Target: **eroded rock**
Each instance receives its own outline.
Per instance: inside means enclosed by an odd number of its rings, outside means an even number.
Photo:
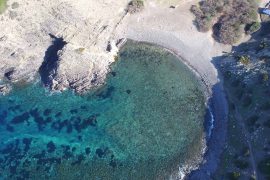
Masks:
[[[12,87],[8,84],[3,84],[5,85],[0,85],[0,95],[7,95],[12,89]]]
[[[20,1],[8,0],[8,7],[10,8],[1,15],[0,27],[2,27],[0,33],[0,79],[6,78],[12,82],[23,81],[32,81],[40,74],[43,83],[52,90],[64,90],[68,88],[72,88],[77,92],[84,92],[93,87],[103,83],[110,65],[113,61],[118,50],[114,42],[117,41],[115,31],[123,18],[126,14],[126,8],[129,3],[125,0],[120,0],[116,1],[112,0],[99,1],[93,0],[88,1],[84,0],[75,1],[71,0],[56,0],[52,3],[44,0],[34,1],[30,3],[21,3]],[[53,35],[57,38],[63,38],[67,45],[51,52],[53,46],[58,44],[52,44],[52,40],[49,34]],[[14,67],[16,67],[13,72],[8,70]],[[52,61],[56,57],[58,61]],[[110,47],[108,52],[107,46]]]

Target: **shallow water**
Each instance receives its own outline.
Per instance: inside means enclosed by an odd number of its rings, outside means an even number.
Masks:
[[[0,99],[0,175],[6,179],[13,177],[37,179],[49,178],[54,179],[148,179],[165,178],[191,157],[194,150],[196,154],[204,131],[203,125],[205,112],[204,96],[201,89],[201,85],[193,73],[173,55],[160,48],[140,43],[128,42],[120,52],[120,56],[116,63],[112,65],[112,71],[108,76],[106,84],[84,96],[74,95],[70,90],[62,93],[50,94],[38,83],[22,87],[18,87],[9,95]]]

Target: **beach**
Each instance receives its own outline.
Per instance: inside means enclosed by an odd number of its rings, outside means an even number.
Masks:
[[[194,17],[190,11],[190,6],[196,4],[200,1],[183,1],[179,2],[175,9],[170,7],[170,5],[158,4],[149,1],[143,11],[137,14],[127,17],[122,23],[128,23],[127,29],[119,29],[119,37],[124,38],[128,38],[137,41],[152,43],[161,46],[179,56],[184,62],[188,66],[197,74],[204,84],[208,91],[206,94],[208,99],[207,105],[211,107],[214,118],[214,127],[210,138],[207,143],[207,149],[204,155],[204,159],[198,170],[193,171],[189,177],[189,179],[208,179],[218,166],[219,158],[225,144],[227,115],[228,111],[226,98],[223,87],[222,78],[218,72],[218,61],[223,52],[229,52],[231,47],[227,45],[223,45],[214,41],[211,35],[211,32],[205,33],[198,32],[193,22]]]
[[[215,170],[218,164],[220,155],[224,146],[226,137],[226,130],[227,102],[223,88],[222,79],[218,72],[218,62],[223,52],[229,52],[231,47],[215,42],[211,32],[205,33],[198,32],[193,22],[194,17],[190,10],[191,5],[197,4],[199,0],[173,0],[168,2],[153,0],[146,1],[144,9],[140,12],[133,14],[126,13],[125,9],[127,1],[122,0],[117,3],[107,0],[106,3],[82,0],[75,3],[71,0],[57,1],[53,4],[43,1],[38,1],[32,4],[25,4],[19,1],[20,7],[3,13],[3,19],[0,24],[4,28],[0,34],[0,50],[3,62],[0,66],[0,82],[8,79],[8,86],[11,82],[28,81],[33,81],[38,73],[42,75],[40,67],[48,67],[46,63],[46,53],[60,36],[67,44],[53,53],[56,57],[57,63],[50,69],[44,69],[54,72],[53,76],[49,75],[50,90],[63,91],[69,88],[79,93],[85,92],[92,88],[103,84],[109,71],[109,67],[117,55],[117,42],[121,39],[128,39],[155,44],[164,48],[178,56],[202,81],[206,88],[207,106],[211,107],[215,119],[211,138],[207,142],[207,149],[199,169],[191,173],[190,179],[208,179]],[[27,12],[29,8],[34,9],[41,6],[39,13]],[[105,4],[114,4],[112,13],[107,13],[112,9]],[[14,1],[10,0],[8,4],[9,8]],[[190,172],[194,167],[185,171]]]

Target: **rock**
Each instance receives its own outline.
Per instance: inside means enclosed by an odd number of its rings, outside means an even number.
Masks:
[[[8,84],[3,84],[5,85],[0,85],[0,95],[7,95],[12,89],[12,87]]]
[[[15,68],[13,67],[9,69],[8,69],[6,73],[4,73],[4,75],[7,80],[12,81],[13,79],[12,75],[15,73]]]
[[[20,81],[33,81],[42,68],[45,71],[47,55],[47,51],[52,45],[52,39],[49,35],[53,35],[57,38],[62,38],[67,43],[63,49],[58,49],[56,54],[59,62],[53,63],[55,65],[43,78],[47,79],[44,84],[52,90],[64,90],[68,88],[72,88],[77,92],[84,92],[93,87],[104,83],[110,64],[113,62],[118,50],[115,44],[118,38],[115,31],[121,29],[119,25],[126,13],[126,8],[129,3],[125,0],[117,0],[119,1],[109,0],[100,1],[92,0],[88,1],[82,0],[75,1],[71,0],[56,0],[52,3],[45,0],[31,1],[31,3],[24,3],[16,4],[12,1],[8,1],[8,10],[1,15],[3,20],[0,23],[1,30],[0,33],[0,80],[5,77],[13,82]],[[14,67],[16,67],[13,72],[8,70]],[[107,52],[108,42],[110,47]]]
[[[59,63],[56,71],[54,72],[56,73],[51,85],[51,90],[62,91],[68,88],[74,89],[77,93],[83,93],[94,87],[101,85],[105,82],[106,75],[109,71],[109,65],[114,61],[113,54],[111,53],[95,55],[91,54],[90,50],[86,49],[81,53],[76,53],[76,47],[68,43],[63,49],[61,53],[59,53]]]

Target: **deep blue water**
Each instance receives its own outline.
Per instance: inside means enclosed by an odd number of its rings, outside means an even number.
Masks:
[[[201,85],[193,73],[173,55],[158,47],[140,43],[128,42],[121,51],[118,60],[111,66],[112,70],[108,77],[105,85],[82,96],[76,95],[70,91],[51,94],[39,83],[15,87],[11,94],[0,97],[0,176],[6,179],[84,179],[154,179],[166,177],[184,163],[194,153],[198,153],[201,139],[204,131],[203,126],[205,111],[204,97],[201,89]]]

